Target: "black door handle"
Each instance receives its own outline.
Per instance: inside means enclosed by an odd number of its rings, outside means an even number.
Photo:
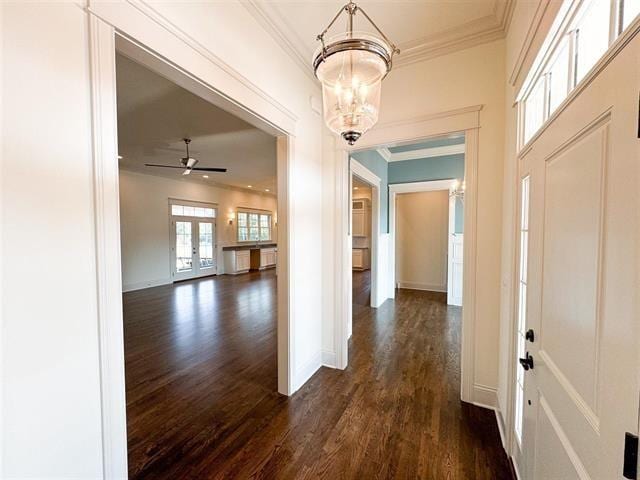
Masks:
[[[534,363],[533,358],[527,351],[525,358],[519,358],[519,362],[524,369],[526,371],[527,371],[534,368]]]

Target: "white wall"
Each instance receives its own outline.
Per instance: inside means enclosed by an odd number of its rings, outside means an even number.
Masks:
[[[423,192],[400,194],[396,198],[396,280],[401,288],[411,288],[423,290],[446,292],[447,288],[448,214],[449,195],[447,190],[440,191]]]
[[[236,221],[230,226],[228,222],[228,213],[235,213],[238,207],[255,208],[276,212],[276,200],[275,196],[234,189],[209,186],[200,182],[192,182],[172,179],[120,170],[120,215],[121,221],[123,290],[127,291],[150,286],[165,284],[172,282],[170,259],[171,237],[168,215],[168,198],[212,203],[217,204],[216,238],[218,274],[224,273],[223,256],[223,246],[236,244]],[[273,227],[272,242],[277,242],[277,228]]]
[[[2,2],[3,71],[2,138],[3,173],[2,188],[2,252],[18,252],[3,258],[2,349],[2,477],[63,478],[102,478],[103,464],[101,417],[94,221],[88,18],[91,14],[83,2],[17,3]],[[318,86],[305,74],[239,2],[146,2],[135,7],[129,2],[91,2],[91,9],[108,22],[196,76],[267,118],[289,118],[295,125],[290,176],[291,273],[290,319],[292,334],[291,363],[294,374],[291,385],[295,391],[321,365],[322,281],[322,256],[308,253],[322,250],[322,118],[310,108],[310,96],[320,97]]]
[[[477,199],[477,257],[474,365],[474,402],[495,405],[498,380],[498,346],[499,328],[501,235],[502,223],[502,174],[503,170],[505,113],[504,40],[500,40],[414,64],[394,69],[383,83],[382,101],[380,113],[380,124],[424,118],[425,115],[448,111],[474,105],[483,105],[480,115]]]
[[[102,474],[101,434],[93,209],[90,104],[86,14],[74,3],[3,5],[2,112],[2,137],[3,181],[0,190],[2,197],[3,249],[2,354],[2,468],[0,478],[100,478]]]

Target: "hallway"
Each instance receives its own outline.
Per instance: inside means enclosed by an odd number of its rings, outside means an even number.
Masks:
[[[460,308],[447,308],[443,295],[400,289],[395,301],[387,301],[378,311],[358,304],[350,348],[350,364],[346,372],[323,368],[289,400],[276,393],[275,274],[270,271],[237,277],[221,276],[133,292],[124,295],[130,478],[293,478],[494,479],[511,478],[493,412],[459,402],[459,352]],[[369,277],[366,273],[354,276],[354,300],[366,304]]]

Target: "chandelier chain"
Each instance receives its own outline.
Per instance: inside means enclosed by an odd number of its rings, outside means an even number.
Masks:
[[[390,46],[392,50],[391,55],[400,54],[400,49],[389,39],[369,16],[363,8],[358,6],[352,1],[342,6],[325,29],[317,36],[317,40],[322,43],[323,57],[325,53],[326,47],[325,49],[324,37],[328,30],[332,27],[343,12],[347,12],[348,17],[348,30],[350,34],[353,30],[353,18],[358,11],[360,11],[366,19]]]

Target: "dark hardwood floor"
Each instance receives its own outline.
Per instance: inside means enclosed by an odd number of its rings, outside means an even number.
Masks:
[[[459,402],[460,309],[447,307],[441,295],[405,290],[376,310],[356,304],[348,370],[342,371],[323,368],[291,399],[276,394],[275,272],[271,271],[236,276],[215,277],[124,294],[126,372],[130,478],[195,479],[217,478],[312,479],[494,479],[511,478],[506,457],[502,451],[493,412]],[[367,272],[354,275],[354,299],[362,301],[369,284]]]

